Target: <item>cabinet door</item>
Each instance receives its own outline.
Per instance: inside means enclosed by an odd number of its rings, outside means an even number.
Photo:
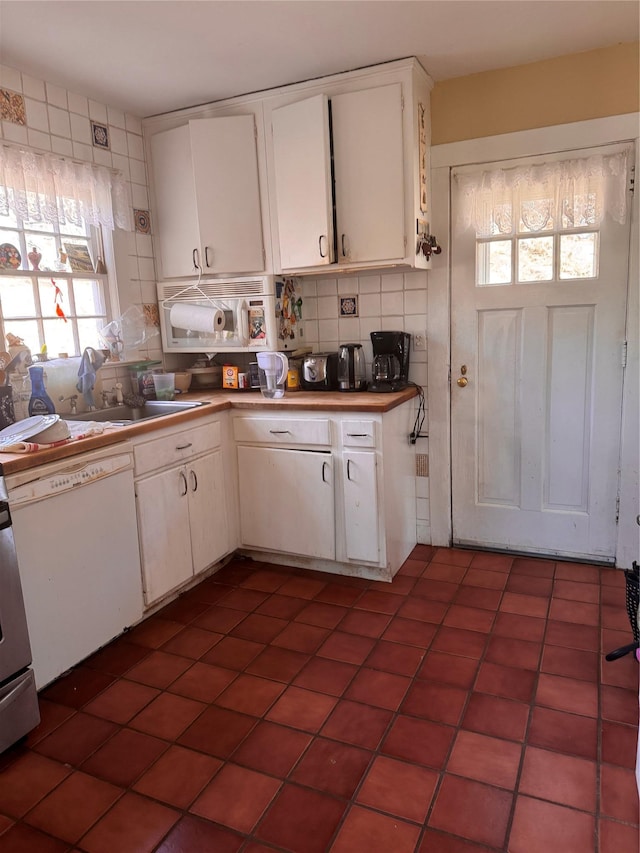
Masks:
[[[404,191],[402,113],[402,88],[400,83],[334,96],[331,100],[334,156],[338,262],[361,262],[403,258],[405,254]]]
[[[203,273],[234,273],[264,271],[262,227],[255,133],[255,120],[253,115],[233,116],[189,121],[194,178],[193,182],[198,214],[200,258]]]
[[[222,452],[218,450],[200,458],[185,467],[189,491],[189,517],[193,566],[194,573],[199,573],[230,551]]]
[[[193,252],[199,249],[198,221],[191,152],[191,142],[189,126],[185,125],[153,135],[151,141],[155,203],[154,210],[154,228],[158,237],[156,248],[161,265],[161,278],[169,278],[192,275],[195,271]]]
[[[136,498],[145,601],[149,605],[189,579],[193,574],[189,525],[189,504],[186,471],[181,466],[136,482]]]
[[[238,451],[241,542],[246,546],[320,558],[335,559],[335,528],[332,459],[329,453],[246,446],[240,445]]]
[[[343,454],[343,472],[346,548],[347,559],[379,563],[379,538],[376,470],[376,453],[355,451]]]
[[[320,95],[275,109],[272,114],[272,129],[278,230],[279,234],[280,264],[283,269],[294,269],[333,263],[333,232],[328,101],[327,96]]]

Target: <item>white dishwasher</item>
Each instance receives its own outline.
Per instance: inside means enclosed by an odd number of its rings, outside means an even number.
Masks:
[[[129,443],[122,443],[5,477],[32,652],[36,686],[40,689],[140,619],[143,612],[141,577],[133,479],[133,457]]]

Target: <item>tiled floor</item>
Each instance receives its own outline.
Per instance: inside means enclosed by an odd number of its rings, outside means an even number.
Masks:
[[[487,853],[638,853],[638,802],[634,770],[638,716],[638,665],[631,655],[607,664],[601,654],[631,641],[622,573],[590,566],[418,546],[392,585],[311,573],[242,561],[234,562],[46,689],[41,696],[42,723],[26,742],[0,758],[0,850],[4,853],[144,853],[264,853],[278,849],[300,853]]]

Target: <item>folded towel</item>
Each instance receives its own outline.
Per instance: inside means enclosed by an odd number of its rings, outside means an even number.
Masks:
[[[82,393],[85,403],[89,409],[95,408],[95,404],[92,392],[95,386],[96,372],[102,365],[104,361],[104,357],[102,353],[90,347],[86,347],[84,351],[81,360],[78,375],[79,379],[76,385],[76,389]]]

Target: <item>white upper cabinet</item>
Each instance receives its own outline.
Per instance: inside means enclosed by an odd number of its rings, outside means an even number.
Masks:
[[[195,275],[200,267],[203,274],[236,274],[263,271],[265,267],[256,146],[255,118],[252,114],[190,120],[187,124],[156,133],[150,139],[153,178],[156,251],[159,255],[160,277],[164,279]]]

